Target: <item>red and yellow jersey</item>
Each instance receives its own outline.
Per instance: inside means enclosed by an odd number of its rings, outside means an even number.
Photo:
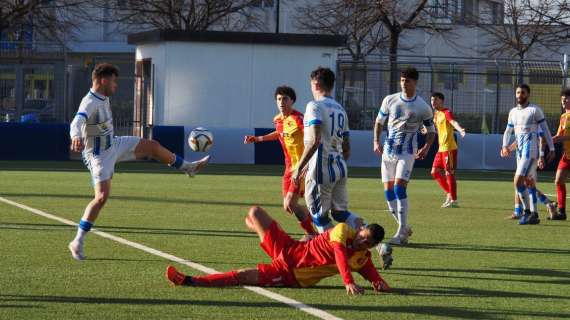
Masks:
[[[295,167],[301,157],[304,150],[303,133],[303,114],[295,110],[293,110],[291,114],[287,116],[283,116],[280,114],[276,115],[273,120],[276,130],[279,134],[279,139],[284,153],[285,161],[286,171]]]
[[[322,279],[340,273],[345,284],[354,283],[351,273],[351,271],[357,271],[367,279],[372,282],[377,281],[381,279],[371,260],[371,253],[367,250],[362,250],[356,251],[352,249],[352,243],[356,234],[355,230],[345,223],[339,223],[333,228],[321,234],[312,240],[290,248],[288,253],[289,265],[297,281],[301,287],[306,287],[314,285]]]
[[[567,113],[562,114],[560,118],[560,123],[557,132],[556,136],[570,136],[570,112],[565,112]],[[570,140],[567,140],[563,142],[563,150],[564,154],[567,159],[570,159]]]
[[[440,111],[435,110],[434,117],[434,123],[437,130],[439,147],[438,152],[443,152],[447,151],[456,150],[457,146],[456,141],[454,135],[454,129],[452,125],[451,126],[451,121],[454,120],[452,112],[449,109],[445,108]]]

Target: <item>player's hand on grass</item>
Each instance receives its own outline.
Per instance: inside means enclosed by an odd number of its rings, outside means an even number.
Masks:
[[[244,138],[244,144],[249,144],[257,142],[257,140],[255,136],[250,135],[246,135]]]
[[[508,148],[506,147],[502,147],[501,151],[500,152],[500,156],[504,158],[509,156],[510,154],[510,152]]]
[[[391,290],[390,286],[383,280],[378,281],[373,283],[372,284],[374,291],[378,293],[383,292],[390,292]]]
[[[383,152],[382,145],[378,142],[375,141],[374,144],[373,149],[375,153],[379,156],[381,156]]]
[[[73,137],[71,141],[71,150],[75,152],[79,152],[83,151],[84,147],[83,139],[80,137]]]
[[[356,284],[352,283],[353,284],[346,284],[345,287],[348,295],[356,295],[363,294],[364,292],[364,290]]]

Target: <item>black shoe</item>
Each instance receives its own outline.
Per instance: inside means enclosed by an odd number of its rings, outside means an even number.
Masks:
[[[540,223],[540,219],[539,218],[538,213],[532,213],[528,219],[527,222],[529,224],[538,224]]]
[[[551,220],[567,220],[567,217],[565,213],[559,213],[555,215],[554,215]]]

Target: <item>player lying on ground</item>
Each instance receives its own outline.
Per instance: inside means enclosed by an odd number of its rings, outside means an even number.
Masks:
[[[85,236],[89,232],[110,194],[111,184],[115,163],[140,159],[151,158],[182,171],[192,177],[208,163],[209,156],[194,162],[189,162],[171,152],[155,141],[132,136],[114,137],[113,122],[109,99],[115,92],[117,88],[118,68],[110,64],[105,63],[96,65],[92,73],[92,88],[82,100],[77,113],[70,126],[71,150],[77,152],[82,152],[83,159],[91,174],[95,194],[93,200],[88,204],[80,221],[76,236],[68,246],[74,259],[84,260],[83,245]]]
[[[296,100],[296,93],[291,87],[285,86],[281,86],[276,88],[274,95],[279,113],[273,120],[275,127],[275,131],[262,136],[245,135],[244,140],[245,144],[279,140],[282,147],[285,160],[285,167],[282,182],[283,207],[286,212],[294,214],[305,233],[313,236],[316,232],[312,224],[311,217],[307,207],[298,203],[299,198],[303,197],[304,189],[304,181],[297,185],[294,184],[291,178],[292,174],[292,169],[296,167],[303,153],[304,148],[303,139],[303,114],[293,108]]]
[[[178,271],[173,266],[168,266],[166,276],[174,285],[216,287],[244,285],[265,286],[308,287],[314,285],[324,278],[340,273],[348,294],[361,294],[365,291],[356,284],[352,276],[351,271],[357,271],[367,280],[371,282],[373,289],[378,292],[389,292],[390,288],[377,271],[372,262],[370,249],[380,243],[384,236],[384,229],[379,224],[371,224],[356,230],[344,223],[340,223],[309,241],[303,242],[295,240],[282,230],[275,220],[261,207],[251,207],[245,221],[248,228],[257,233],[261,241],[260,246],[272,259],[272,264],[258,264],[256,268],[235,270],[223,273],[200,276],[188,276]]]

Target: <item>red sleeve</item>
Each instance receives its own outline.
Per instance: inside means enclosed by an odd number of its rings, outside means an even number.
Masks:
[[[382,280],[382,279],[372,262],[371,258],[369,256],[364,266],[358,271],[360,275],[370,282],[372,283],[377,282]]]
[[[351,273],[348,262],[348,256],[346,247],[338,242],[334,242],[333,245],[335,257],[335,261],[340,274],[345,284],[354,284],[354,280]]]
[[[454,120],[454,118],[452,112],[449,110],[445,110],[444,113],[447,121],[452,122],[450,121]]]
[[[304,131],[303,116],[303,114],[302,113],[298,113],[294,118],[297,124],[298,128],[302,131]]]

